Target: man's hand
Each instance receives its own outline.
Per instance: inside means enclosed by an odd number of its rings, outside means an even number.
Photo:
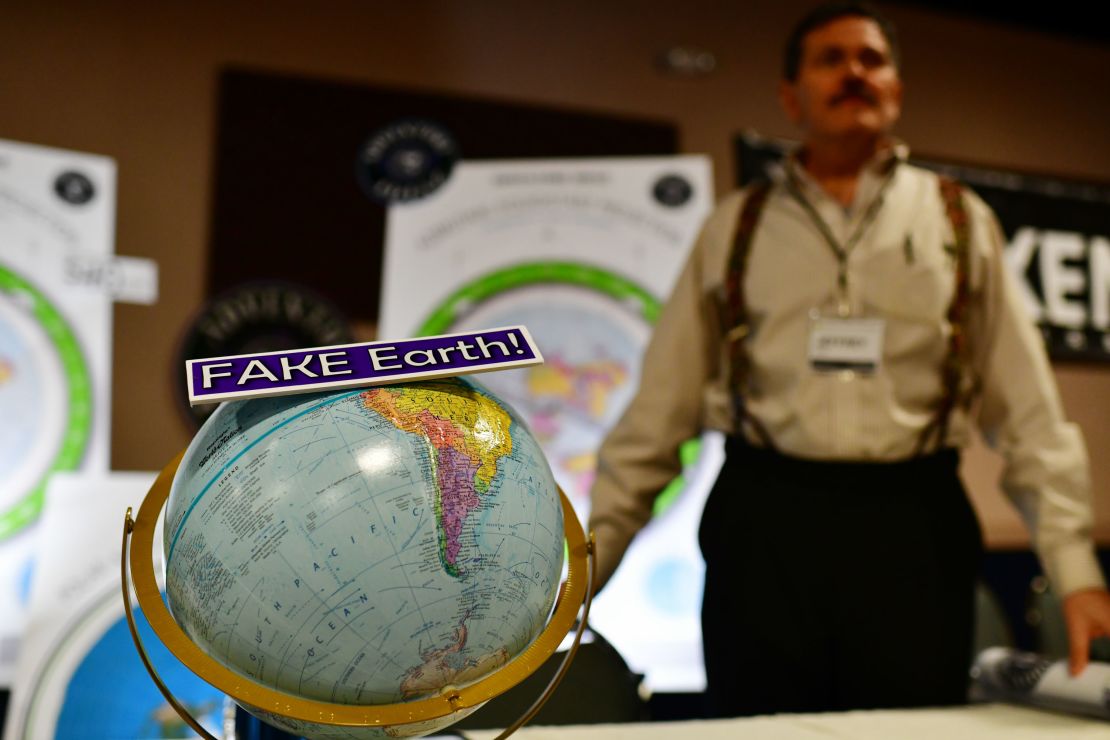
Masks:
[[[1076,676],[1084,670],[1089,661],[1090,641],[1101,636],[1110,636],[1110,593],[1106,589],[1092,588],[1074,592],[1064,597],[1062,606],[1066,625],[1070,650],[1069,669],[1071,675]]]

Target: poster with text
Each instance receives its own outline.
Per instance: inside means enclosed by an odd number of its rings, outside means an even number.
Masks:
[[[520,324],[526,325],[545,357],[543,366],[485,374],[478,379],[519,411],[542,446],[559,483],[585,522],[599,445],[638,388],[641,356],[660,310],[713,203],[711,165],[705,156],[461,162],[438,190],[420,199],[390,206],[387,217],[379,339],[395,339]],[[632,669],[646,674],[649,688],[662,691],[699,691],[704,685],[698,622],[702,565],[696,543],[697,517],[721,459],[719,445],[695,439],[683,446],[684,472],[658,497],[652,522],[637,539],[611,583],[593,605],[590,624],[618,648]]]
[[[0,140],[0,687],[9,684],[19,644],[34,559],[34,525],[40,513],[50,475],[60,471],[106,472],[109,460],[112,295],[103,277],[113,255],[116,169],[108,158]]]

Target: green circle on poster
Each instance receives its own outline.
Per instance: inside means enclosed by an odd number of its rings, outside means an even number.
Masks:
[[[64,318],[43,292],[18,274],[0,264],[0,480],[5,481],[0,493],[0,541],[20,531],[37,519],[43,505],[46,485],[50,473],[76,469],[81,462],[90,437],[92,421],[92,392],[89,374],[77,340]]]

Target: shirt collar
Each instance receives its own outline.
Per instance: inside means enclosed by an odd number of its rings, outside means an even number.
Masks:
[[[863,195],[863,201],[868,201],[881,184],[897,165],[907,160],[909,156],[909,146],[900,139],[892,138],[889,144],[877,151],[861,170],[861,175],[855,203],[860,203]],[[788,182],[793,183],[807,199],[815,202],[829,197],[800,161],[804,151],[804,146],[798,146],[788,153],[783,173]]]

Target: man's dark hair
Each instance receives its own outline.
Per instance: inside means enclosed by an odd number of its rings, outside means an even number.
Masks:
[[[890,48],[891,57],[896,67],[900,67],[900,51],[896,30],[892,22],[871,5],[865,2],[828,2],[814,8],[796,24],[787,40],[784,56],[783,78],[791,82],[796,81],[801,64],[805,37],[811,32],[840,18],[859,17],[872,20],[878,25]]]

